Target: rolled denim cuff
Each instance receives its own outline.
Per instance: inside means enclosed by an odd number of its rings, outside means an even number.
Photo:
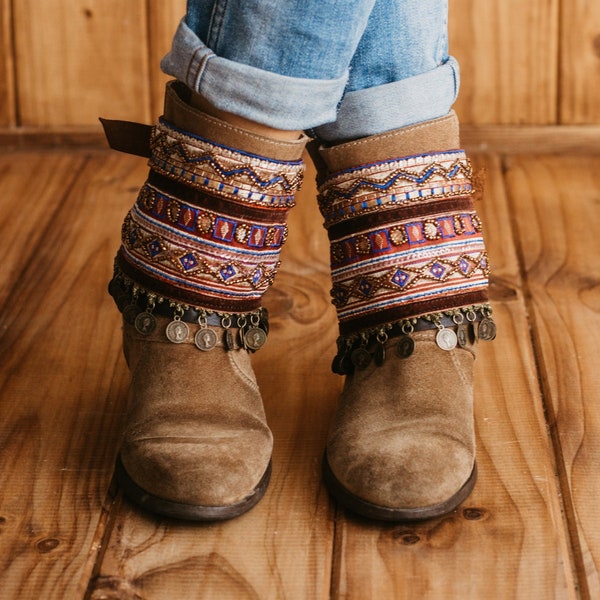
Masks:
[[[445,63],[430,71],[394,82],[375,87],[349,92],[345,95],[339,107],[337,121],[313,129],[315,136],[324,141],[337,143],[369,136],[438,118],[448,114],[458,94],[460,79],[458,63],[452,56]]]
[[[298,78],[281,75],[219,57],[199,39],[182,19],[174,37],[171,50],[162,60],[161,67],[164,72],[174,77],[202,96],[217,108],[277,129],[288,130],[307,130],[336,120],[338,106],[343,95],[348,77],[347,73],[338,79],[328,80]]]

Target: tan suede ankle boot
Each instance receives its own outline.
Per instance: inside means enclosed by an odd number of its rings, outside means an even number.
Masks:
[[[116,258],[115,273],[109,289],[123,315],[124,353],[132,375],[130,410],[117,466],[117,477],[126,495],[147,510],[172,517],[203,521],[233,518],[253,507],[265,493],[269,481],[272,440],[249,355],[264,344],[268,330],[266,311],[261,308],[261,297],[272,282],[279,264],[279,252],[287,236],[286,217],[302,180],[304,139],[291,143],[267,139],[232,126],[192,108],[186,88],[174,82],[167,87],[164,116],[154,128],[120,122],[103,122],[112,147],[149,156],[150,173],[122,227],[122,245]]]
[[[472,203],[471,165],[458,146],[458,124],[454,114],[433,121],[319,151],[327,173],[319,183],[319,203],[331,241],[332,295],[341,326],[334,371],[347,376],[332,426],[323,463],[324,479],[332,495],[347,508],[366,517],[395,521],[419,520],[439,516],[452,510],[470,494],[476,478],[472,383],[476,338],[492,339],[496,333],[487,299],[488,262],[481,234],[481,225]]]

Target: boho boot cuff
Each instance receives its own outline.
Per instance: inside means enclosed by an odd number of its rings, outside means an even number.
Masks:
[[[227,323],[229,318],[243,323],[242,328],[265,321],[264,312],[260,309],[261,297],[272,283],[279,265],[280,250],[287,237],[287,216],[303,178],[304,164],[300,158],[304,141],[288,143],[268,140],[204,115],[186,104],[177,85],[167,87],[165,112],[173,121],[162,118],[149,132],[145,126],[123,123],[103,122],[112,147],[145,155],[143,137],[147,136],[150,173],[122,227],[122,243],[115,261],[115,273],[110,290],[120,308],[142,334],[154,312],[172,317],[174,322],[197,322],[201,327],[208,315],[214,313]],[[194,133],[178,127],[179,123],[194,124]],[[212,140],[197,133],[203,128],[211,134]],[[126,130],[136,138],[127,140]],[[263,146],[266,156],[256,152]]]
[[[456,345],[459,325],[467,329],[460,336],[477,332],[482,339],[493,337],[491,311],[487,302],[489,267],[481,230],[481,223],[473,205],[472,166],[461,149],[442,152],[432,152],[366,164],[333,173],[324,179],[319,188],[319,203],[331,243],[332,299],[338,313],[341,334],[334,370],[347,373],[352,367],[348,358],[361,349],[363,363],[367,359],[366,350],[381,347],[391,337],[407,336],[415,329],[436,328],[440,330],[439,346],[447,350]],[[409,342],[405,342],[401,352],[407,352]]]

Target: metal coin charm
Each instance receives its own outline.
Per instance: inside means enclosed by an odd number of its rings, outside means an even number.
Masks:
[[[339,374],[343,375],[350,374],[354,372],[355,368],[351,360],[351,357],[347,354],[343,354],[339,361]]]
[[[444,328],[439,330],[436,336],[436,343],[441,349],[446,351],[450,351],[456,347],[458,342],[456,333],[452,329]]]
[[[227,350],[229,351],[234,349],[235,347],[235,343],[233,331],[231,329],[227,329],[225,333],[225,345]]]
[[[490,318],[486,317],[481,320],[479,324],[478,333],[479,338],[485,341],[491,341],[495,339],[496,335],[496,323]]]
[[[351,360],[355,367],[361,370],[366,368],[370,363],[372,358],[370,353],[363,347],[359,347],[352,352],[351,356]]]
[[[376,365],[378,366],[382,366],[385,360],[386,355],[385,348],[384,344],[377,344],[377,345],[374,352],[374,360]]]
[[[215,332],[211,329],[205,328],[200,328],[196,333],[194,339],[195,344],[197,348],[203,351],[210,351],[216,346],[217,342],[217,336]]]
[[[187,338],[189,334],[189,329],[188,325],[184,322],[180,320],[174,320],[168,324],[166,328],[166,335],[169,341],[176,344],[183,343]]]
[[[343,370],[342,361],[343,357],[339,354],[338,354],[334,357],[331,368],[333,372],[340,375],[344,375],[345,371]]]
[[[400,358],[408,358],[414,351],[414,341],[411,337],[407,336],[403,336],[400,340],[397,345],[397,353]]]
[[[142,312],[137,315],[134,322],[135,329],[142,335],[148,335],[152,333],[156,327],[156,321],[154,317],[151,313],[147,312]]]
[[[469,333],[468,329],[470,324],[463,324],[458,327],[456,332],[458,344],[461,348],[467,347],[469,343]]]
[[[251,350],[257,350],[263,346],[266,341],[266,333],[261,329],[257,327],[251,327],[244,335],[244,342],[246,347]]]

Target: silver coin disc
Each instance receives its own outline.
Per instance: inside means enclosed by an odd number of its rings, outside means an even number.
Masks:
[[[211,329],[205,328],[200,328],[196,333],[194,339],[195,344],[200,350],[205,351],[210,351],[216,346],[217,342],[217,336],[215,332]]]
[[[183,343],[187,338],[189,334],[189,329],[188,325],[184,322],[180,320],[173,320],[167,325],[165,333],[169,341],[176,344]]]
[[[266,333],[261,329],[257,327],[251,327],[244,335],[244,342],[247,348],[251,350],[257,350],[265,344],[266,340]]]
[[[156,327],[156,320],[152,314],[147,312],[139,313],[135,319],[134,325],[136,330],[143,335],[148,335],[152,333]]]
[[[457,346],[458,342],[457,335],[452,329],[445,328],[440,330],[439,330],[436,336],[436,343],[442,350],[449,351],[453,350]]]
[[[495,339],[496,335],[496,326],[495,322],[491,319],[486,317],[479,322],[478,333],[478,337],[485,341],[491,341]]]

